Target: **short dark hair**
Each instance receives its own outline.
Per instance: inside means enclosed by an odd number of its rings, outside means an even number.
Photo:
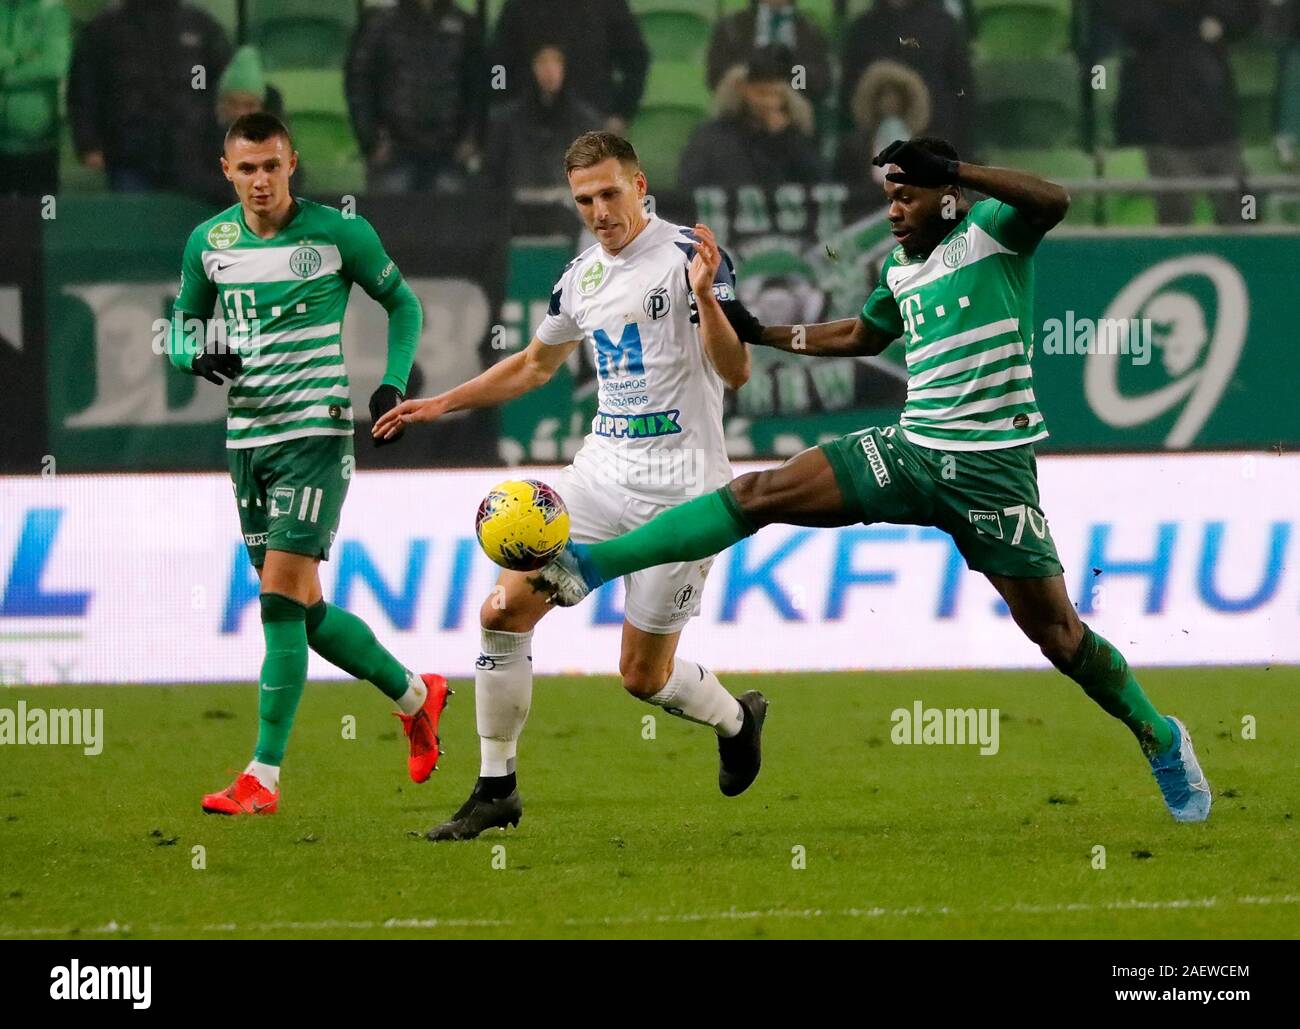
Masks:
[[[234,139],[244,139],[251,142],[260,143],[282,135],[292,151],[293,147],[292,138],[286,125],[272,113],[260,111],[241,115],[231,124],[225,135],[224,145],[228,146]]]
[[[589,168],[609,158],[615,158],[624,164],[639,169],[639,159],[631,143],[626,139],[613,133],[601,131],[593,131],[582,134],[573,141],[565,152],[565,170],[566,178],[573,170]]]
[[[913,137],[910,142],[934,156],[956,161],[961,160],[957,150],[949,141],[939,137],[923,136],[921,137]]]

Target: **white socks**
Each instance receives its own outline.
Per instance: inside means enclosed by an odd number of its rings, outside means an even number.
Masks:
[[[525,724],[531,704],[532,687],[531,632],[519,633],[482,629],[481,654],[477,663],[475,678],[476,717],[481,749],[481,777],[500,777],[514,772],[518,738]]]
[[[736,698],[729,693],[713,673],[693,662],[677,657],[667,683],[659,692],[646,699],[648,703],[664,708],[669,713],[685,719],[712,726],[719,736],[730,738],[736,735],[743,726],[743,711]]]
[[[421,709],[427,697],[428,689],[422,679],[414,673],[407,670],[408,689],[395,701],[402,713],[408,716],[413,716]]]
[[[250,762],[245,770],[245,774],[251,774],[267,789],[274,792],[278,789],[280,767],[255,761]]]

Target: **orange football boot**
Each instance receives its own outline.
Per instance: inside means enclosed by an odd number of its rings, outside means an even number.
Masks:
[[[277,810],[280,794],[278,789],[274,792],[268,789],[252,774],[242,772],[231,786],[221,792],[205,795],[202,802],[203,812],[229,815],[275,814]]]
[[[415,783],[424,783],[436,769],[441,753],[438,725],[440,717],[453,691],[448,689],[446,678],[433,673],[420,675],[427,688],[427,696],[421,709],[414,715],[409,716],[399,712],[393,712],[401,721],[410,745],[408,764],[409,775]]]

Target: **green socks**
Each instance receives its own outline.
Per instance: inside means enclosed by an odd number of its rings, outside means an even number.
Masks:
[[[396,701],[405,694],[409,686],[406,668],[378,642],[372,631],[364,621],[347,611],[321,600],[306,610],[306,640],[314,651],[353,677],[370,681],[387,696]]]
[[[585,555],[606,582],[631,572],[662,564],[703,559],[721,552],[757,530],[737,504],[728,486],[664,511],[645,525],[626,534],[588,547]]]
[[[1172,745],[1173,735],[1168,723],[1154,708],[1137,681],[1122,654],[1085,624],[1084,635],[1077,652],[1062,671],[1081,686],[1086,694],[1110,715],[1119,719],[1133,732],[1145,752],[1149,754],[1166,750]]]
[[[263,594],[260,599],[266,650],[261,672],[259,694],[259,729],[254,755],[254,761],[277,767],[281,765],[296,712],[305,685],[307,670],[306,608],[299,602],[278,594]]]

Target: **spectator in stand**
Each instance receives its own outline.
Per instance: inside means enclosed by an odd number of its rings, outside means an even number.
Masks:
[[[106,172],[111,190],[127,192],[184,189],[190,154],[207,146],[215,105],[215,87],[230,58],[230,45],[220,24],[207,13],[175,0],[122,0],[122,4],[99,13],[80,33],[74,51],[67,90],[75,146],[83,164]],[[196,85],[197,67],[202,71],[202,89]]]
[[[798,10],[795,0],[752,0],[750,8],[721,18],[716,23],[709,45],[706,81],[711,92],[715,90],[732,67],[748,65],[755,51],[781,46],[791,53],[791,67],[786,68],[786,82],[792,82],[793,66],[802,66],[807,74],[803,89],[814,105],[819,105],[829,94],[832,78],[829,44],[818,25]]]
[[[861,77],[876,60],[891,60],[913,69],[922,79],[930,93],[932,113],[929,133],[949,140],[960,153],[970,153],[972,142],[969,129],[973,118],[973,81],[971,71],[969,41],[964,24],[947,10],[941,0],[876,0],[872,9],[849,22],[844,31],[840,107],[846,123],[850,123],[854,97]]]
[[[930,122],[931,106],[929,92],[919,74],[907,67],[892,61],[875,61],[860,78],[852,103],[853,130],[842,138],[835,160],[834,177],[854,191],[870,190],[875,204],[882,204],[885,168],[872,165],[873,157],[896,139],[908,139],[925,135]]]
[[[578,135],[601,128],[603,119],[596,109],[574,95],[567,81],[565,53],[555,44],[542,43],[533,55],[528,87],[524,95],[495,110],[490,119],[484,171],[486,179],[494,185],[520,190],[560,189],[564,191],[568,203],[564,158],[565,150]]]
[[[265,111],[284,119],[283,101],[279,91],[266,80],[259,52],[254,46],[243,46],[236,51],[218,83],[216,108],[207,146],[191,155],[191,166],[184,178],[184,192],[222,207],[229,206],[235,198],[231,184],[222,173],[218,159],[223,154],[226,131],[234,121],[245,114]],[[294,194],[305,192],[304,162],[301,153],[292,180]]]
[[[680,164],[679,181],[686,188],[706,186],[774,188],[786,183],[814,184],[826,178],[814,133],[814,112],[809,100],[791,87],[789,78],[790,52],[783,47],[754,52],[748,67],[736,66],[720,82],[714,96],[718,117],[697,126],[685,150]]]
[[[60,0],[0,0],[0,194],[39,196],[56,194],[58,186],[59,134],[59,89],[68,67],[70,44],[69,17]]]
[[[606,130],[623,135],[639,109],[650,58],[638,23],[624,0],[506,0],[497,22],[491,62],[494,70],[499,65],[505,69],[505,90],[496,95],[507,101],[516,100],[533,87],[531,63],[541,43],[554,44],[569,57],[567,77],[571,93],[600,112]]]
[[[367,163],[368,190],[378,194],[458,188],[475,156],[485,108],[488,72],[484,62],[484,39],[481,21],[449,0],[400,0],[391,8],[373,10],[364,17],[353,38],[346,71],[346,93],[354,130]]]
[[[1256,0],[1102,0],[1102,11],[1120,31],[1128,49],[1121,65],[1116,132],[1118,145],[1145,147],[1149,172],[1156,177],[1244,175],[1245,171],[1238,131],[1235,86],[1227,44],[1245,35],[1257,22],[1260,11]],[[1192,221],[1193,195],[1167,192],[1155,197],[1160,224],[1184,224]],[[1241,199],[1238,191],[1211,195],[1217,223],[1241,225]]]

